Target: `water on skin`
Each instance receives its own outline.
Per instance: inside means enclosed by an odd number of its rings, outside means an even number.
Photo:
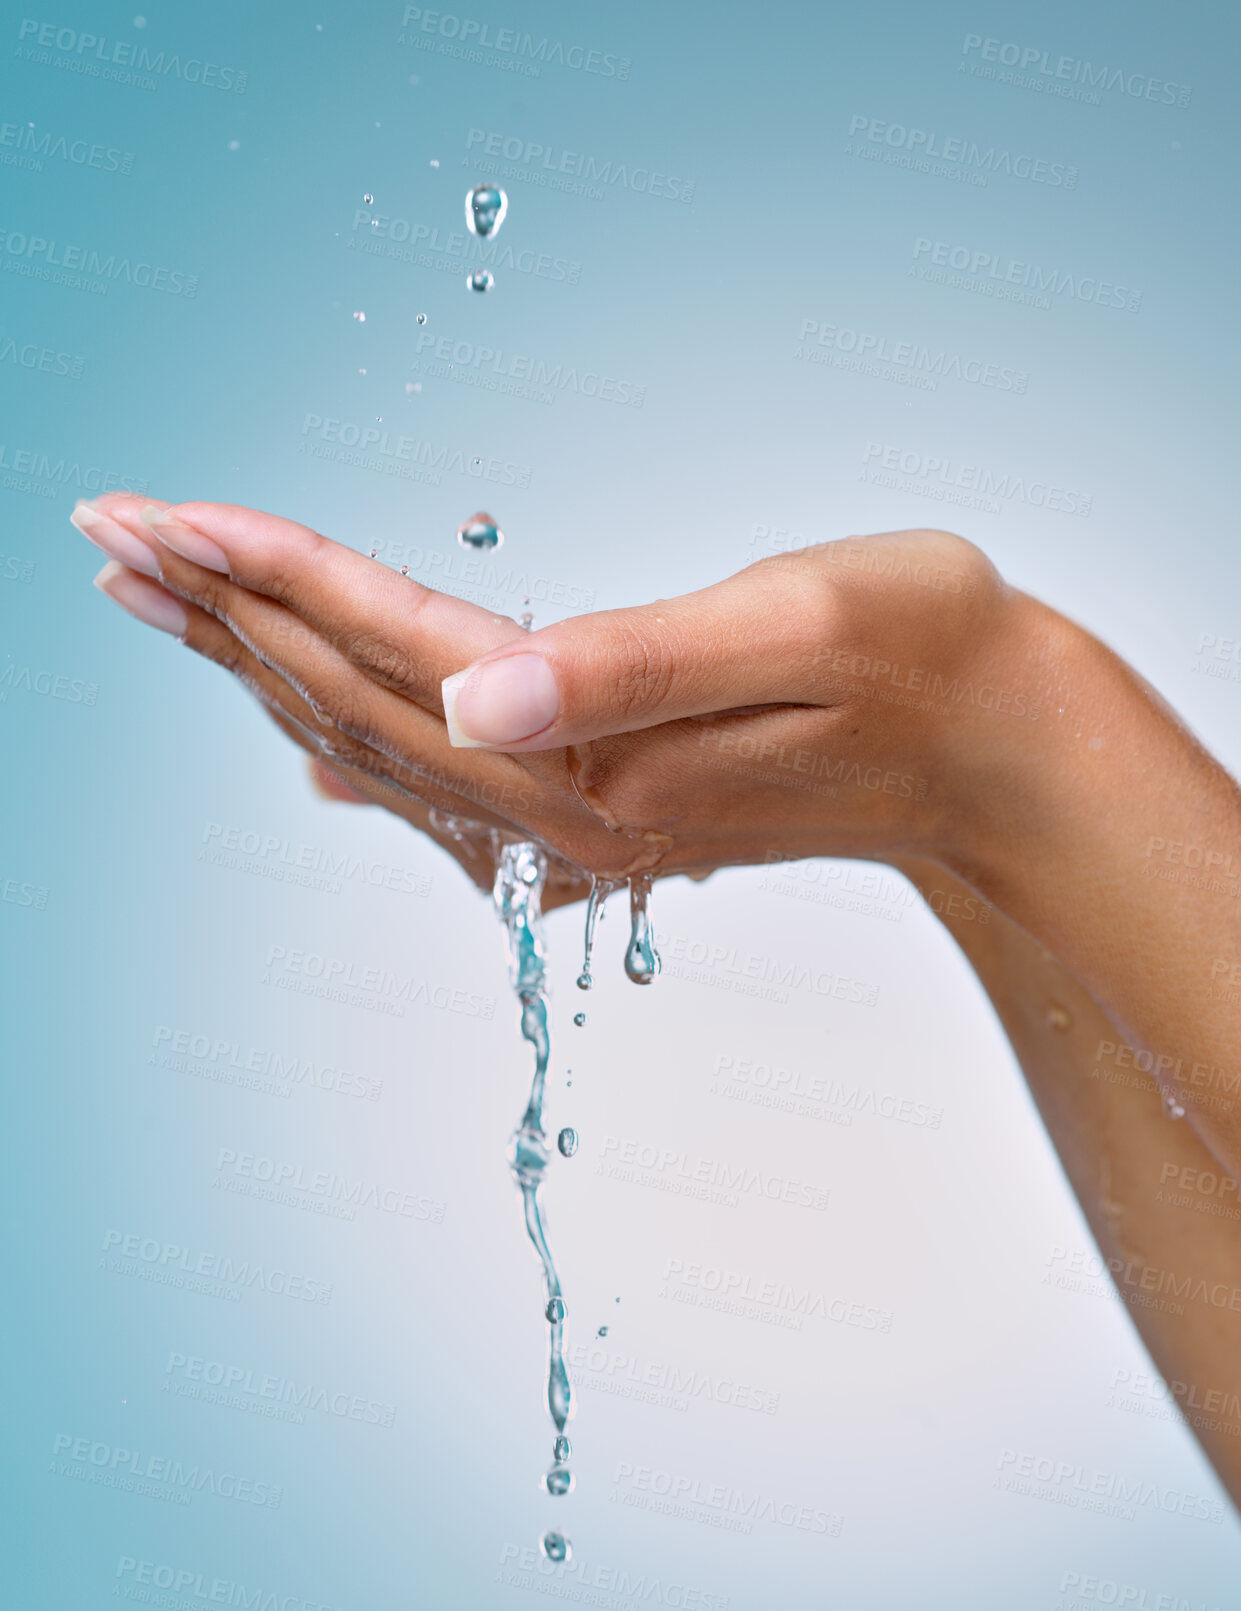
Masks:
[[[510,1141],[509,1163],[522,1195],[526,1231],[543,1268],[546,1296],[544,1313],[549,1327],[547,1405],[556,1428],[555,1463],[544,1484],[550,1494],[566,1494],[573,1483],[567,1468],[567,1438],[562,1441],[572,1402],[571,1387],[563,1356],[564,1303],[559,1280],[547,1241],[540,1192],[551,1151],[543,1127],[543,1108],[550,1049],[547,1021],[545,957],[541,921],[541,898],[547,874],[546,856],[533,842],[505,845],[499,853],[493,895],[505,932],[510,978],[521,1007],[521,1034],[534,1050],[534,1068],[527,1106]],[[567,1560],[570,1545],[559,1533],[547,1533],[542,1544],[549,1560]]]
[[[578,989],[589,990],[594,983],[590,968],[597,924],[603,918],[606,900],[616,887],[615,883],[592,878],[591,889],[586,909],[583,961],[581,971],[576,981]]]
[[[461,546],[481,552],[487,552],[498,548],[504,542],[504,535],[490,514],[480,511],[471,517],[458,528],[457,538]]]

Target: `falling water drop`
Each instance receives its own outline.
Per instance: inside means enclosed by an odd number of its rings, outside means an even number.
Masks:
[[[416,321],[420,326],[425,325],[427,321],[427,317],[426,313],[419,313],[416,317]]]
[[[358,322],[366,322],[366,312],[359,310],[353,312],[352,318]]]
[[[490,515],[484,512],[479,512],[472,516],[458,528],[457,535],[458,542],[463,546],[479,551],[490,551],[499,547],[504,541],[504,535]]]
[[[555,1461],[559,1464],[566,1463],[570,1458],[572,1451],[570,1440],[562,1434],[555,1439],[553,1447],[553,1454]]]
[[[577,1132],[572,1127],[565,1127],[560,1130],[557,1140],[558,1149],[564,1158],[570,1158],[576,1153],[579,1143]]]
[[[583,1011],[574,1015],[573,1020],[574,1025],[578,1027],[584,1026],[586,1022],[586,1015]]]
[[[609,1330],[608,1326],[605,1325],[598,1328],[597,1335],[598,1338],[606,1338]]]
[[[571,1544],[561,1533],[550,1531],[543,1536],[540,1545],[542,1552],[547,1559],[557,1563],[567,1562],[571,1557]]]
[[[508,202],[505,192],[496,185],[483,184],[474,187],[467,195],[465,204],[466,220],[471,233],[486,238],[497,233],[503,222],[507,212]]]
[[[372,193],[365,193],[363,197],[364,204],[369,207],[373,204],[374,198]]]
[[[654,945],[649,919],[649,898],[652,880],[651,872],[632,874],[630,882],[631,934],[625,957],[625,971],[632,983],[650,984],[660,967],[660,960]]]
[[[543,1480],[546,1491],[551,1495],[559,1496],[570,1492],[574,1485],[574,1477],[570,1470],[564,1465],[558,1464],[550,1468]]]
[[[470,272],[467,276],[467,286],[471,291],[481,293],[487,292],[495,285],[494,277],[490,271],[485,269]]]
[[[563,1321],[566,1313],[565,1307],[562,1297],[554,1296],[549,1301],[546,1307],[546,1317],[549,1323],[555,1324]]]

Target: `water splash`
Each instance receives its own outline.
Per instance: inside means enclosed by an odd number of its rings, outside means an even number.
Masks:
[[[630,888],[631,932],[624,965],[627,976],[632,982],[645,985],[651,983],[660,968],[660,960],[655,946],[649,919],[649,899],[653,875],[650,871],[632,874],[629,881]]]
[[[519,1001],[521,1034],[534,1050],[534,1069],[527,1105],[509,1144],[509,1165],[521,1191],[527,1235],[543,1267],[546,1297],[544,1313],[550,1329],[546,1401],[557,1432],[557,1451],[572,1405],[571,1387],[563,1355],[564,1300],[547,1240],[540,1193],[551,1150],[543,1126],[543,1108],[550,1051],[547,1017],[545,950],[542,932],[541,901],[547,875],[547,859],[542,850],[530,841],[504,845],[497,858],[493,900],[505,932],[510,981]],[[543,1542],[550,1559],[567,1559],[568,1544],[559,1534],[548,1534]],[[562,1554],[550,1555],[547,1540],[558,1539]],[[557,1467],[564,1464],[557,1453]]]

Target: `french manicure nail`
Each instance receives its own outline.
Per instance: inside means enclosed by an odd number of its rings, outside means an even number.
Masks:
[[[112,561],[102,569],[94,579],[94,586],[142,623],[179,638],[186,632],[188,621],[186,611],[178,599],[156,584],[128,570],[118,562]]]
[[[553,670],[540,655],[520,652],[479,666],[469,667],[443,681],[442,694],[450,743],[455,747],[491,747],[514,743],[539,734],[553,721],[560,708],[559,692]]]
[[[169,548],[183,557],[201,566],[227,575],[231,571],[225,553],[214,541],[171,517],[165,511],[149,506],[141,510],[141,518]]]
[[[111,559],[149,576],[158,576],[158,562],[151,546],[99,511],[88,500],[79,500],[69,518],[78,531]]]

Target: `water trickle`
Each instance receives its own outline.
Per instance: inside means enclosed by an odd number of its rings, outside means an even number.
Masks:
[[[564,1158],[570,1158],[576,1153],[579,1143],[579,1138],[576,1131],[571,1127],[565,1127],[560,1130],[557,1139],[558,1150]]]
[[[501,546],[504,540],[504,535],[490,515],[480,511],[471,517],[458,528],[457,539],[461,546],[484,552],[491,551]]]
[[[649,985],[660,968],[660,960],[654,944],[649,918],[649,898],[652,881],[651,872],[634,873],[629,880],[630,890],[631,932],[625,959],[625,971],[631,982]]]
[[[574,1015],[573,1020],[574,1025],[578,1027],[584,1026],[586,1022],[586,1015],[583,1011]]]
[[[544,1487],[549,1494],[559,1496],[570,1492],[574,1485],[574,1478],[572,1472],[565,1466],[561,1464],[551,1466],[544,1479]]]
[[[557,1563],[567,1562],[571,1557],[572,1550],[569,1542],[562,1534],[550,1531],[543,1536],[540,1545],[542,1552],[547,1559]]]
[[[494,277],[489,270],[477,270],[470,272],[467,276],[467,286],[472,292],[483,293],[487,292],[495,285]]]
[[[578,989],[587,990],[592,989],[593,981],[590,969],[597,923],[603,916],[606,900],[616,886],[610,882],[597,880],[592,877],[591,889],[586,908],[584,941],[582,969],[576,981]]]
[[[571,1387],[563,1356],[564,1305],[559,1280],[546,1237],[540,1192],[550,1153],[543,1127],[543,1107],[550,1048],[547,1021],[545,957],[541,918],[541,901],[547,873],[546,855],[531,842],[504,845],[498,856],[492,897],[505,932],[510,981],[519,1001],[521,1034],[534,1050],[534,1067],[527,1105],[509,1146],[509,1165],[521,1191],[527,1235],[543,1267],[546,1296],[545,1314],[549,1325],[547,1404],[558,1434],[562,1434],[572,1406]],[[548,1558],[567,1559],[568,1545],[558,1534],[548,1534],[543,1543],[547,1553],[549,1539],[558,1540],[562,1553]]]
[[[466,198],[465,209],[467,224],[472,234],[487,238],[497,233],[503,222],[507,212],[508,203],[506,193],[496,185],[482,184],[471,189]]]

